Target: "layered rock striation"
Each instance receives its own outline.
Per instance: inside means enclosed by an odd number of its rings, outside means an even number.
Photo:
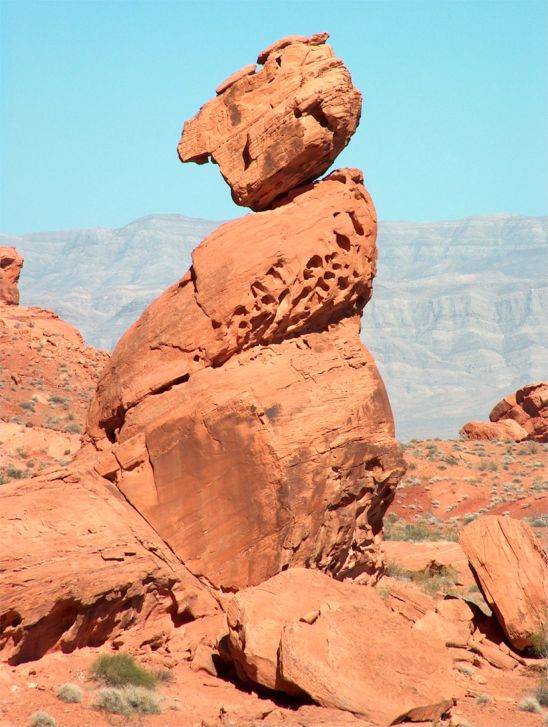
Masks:
[[[87,444],[102,452],[100,471],[117,486],[191,570],[217,588],[233,590],[260,583],[286,567],[300,565],[319,568],[335,576],[374,579],[381,568],[382,518],[404,469],[388,400],[374,361],[359,339],[361,312],[369,299],[376,268],[376,214],[358,169],[339,169],[319,182],[305,184],[329,166],[356,127],[362,101],[342,63],[335,59],[323,36],[285,38],[259,56],[266,65],[256,74],[246,71],[233,77],[185,128],[179,150],[183,159],[201,162],[211,152],[240,202],[262,211],[222,225],[194,250],[189,273],[157,299],[120,341],[101,382],[88,419]],[[329,122],[319,123],[313,112],[317,107]],[[240,161],[248,152],[254,161],[243,168]]]

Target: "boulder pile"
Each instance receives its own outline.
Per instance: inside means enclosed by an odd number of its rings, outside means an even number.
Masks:
[[[469,439],[510,439],[518,442],[526,440],[548,443],[548,382],[540,382],[522,387],[513,394],[506,397],[496,404],[489,416],[490,422],[472,421],[464,425],[460,431],[461,435]]]

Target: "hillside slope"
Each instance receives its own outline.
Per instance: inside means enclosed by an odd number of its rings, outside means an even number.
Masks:
[[[365,312],[362,337],[375,356],[388,389],[400,438],[455,436],[463,422],[473,418],[484,418],[495,402],[522,385],[546,376],[548,291],[547,264],[548,218],[501,215],[431,223],[386,222],[379,225],[379,266],[374,295]],[[152,299],[186,272],[192,248],[219,223],[174,215],[149,215],[116,230],[103,228],[0,237],[0,244],[16,245],[27,260],[21,280],[22,303],[50,307],[81,330],[88,343],[109,349]]]

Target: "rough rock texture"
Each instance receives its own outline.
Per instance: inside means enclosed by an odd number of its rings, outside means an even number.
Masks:
[[[548,442],[548,382],[540,382],[520,388],[515,394],[505,398],[494,407],[490,414],[490,421],[499,423],[515,421],[527,431],[527,439],[542,442]]]
[[[307,694],[321,705],[335,707],[361,715],[379,724],[387,724],[414,709],[424,708],[424,720],[437,718],[435,710],[444,701],[446,710],[458,692],[451,669],[451,660],[440,641],[431,641],[389,610],[373,588],[335,581],[323,574],[305,569],[291,569],[278,575],[259,586],[241,591],[234,598],[228,610],[230,648],[239,674],[244,679],[291,694]]]
[[[0,388],[2,392],[0,399],[0,420],[74,433],[82,432],[90,400],[94,394],[97,380],[109,358],[108,353],[85,345],[80,334],[75,328],[47,310],[22,306],[0,306]]]
[[[125,644],[129,629],[136,626],[137,645],[151,644],[156,647],[167,640],[174,623],[188,618],[211,614],[218,610],[217,603],[199,581],[184,568],[141,517],[125,502],[115,487],[91,474],[64,470],[58,474],[6,485],[1,490],[2,527],[0,531],[0,649],[3,658],[14,664],[37,659],[49,652],[59,650],[66,653],[83,646],[99,646],[108,641],[120,647]]]
[[[106,473],[194,573],[206,576],[214,585],[234,589],[261,582],[285,566],[306,564],[326,569],[339,576],[374,574],[382,562],[379,547],[382,517],[404,468],[395,439],[389,403],[373,360],[359,340],[360,314],[370,295],[376,260],[374,209],[357,170],[339,170],[320,183],[295,191],[289,204],[228,223],[208,237],[193,253],[193,266],[181,282],[164,293],[121,340],[100,383],[88,420],[88,441],[105,452]]]
[[[23,259],[14,247],[0,247],[0,306],[5,305],[19,305],[19,300],[18,282],[23,263]]]
[[[185,124],[178,150],[181,161],[203,163],[211,159],[218,165],[223,176],[231,188],[234,202],[257,211],[269,208],[274,200],[301,184],[311,181],[325,172],[348,142],[359,122],[361,107],[361,94],[352,84],[350,75],[342,62],[334,56],[332,48],[325,44],[329,34],[325,33],[310,37],[294,36],[278,41],[260,54],[257,62],[264,65],[257,73],[254,66],[247,66],[234,74],[217,88],[217,97],[204,105],[196,116]]]
[[[465,527],[460,534],[460,542],[468,558],[487,601],[494,611],[511,644],[520,651],[533,644],[533,636],[546,628],[546,617],[548,610],[548,557],[540,542],[526,523],[504,516],[482,516]]]
[[[459,432],[460,435],[470,440],[512,440],[518,442],[527,439],[528,435],[527,430],[515,421],[511,420],[502,420],[497,422],[471,421],[464,425]]]
[[[474,577],[465,554],[458,543],[449,541],[424,541],[418,542],[396,541],[384,541],[383,546],[387,562],[391,562],[409,572],[425,572],[433,573],[440,572],[445,568],[455,573],[455,584],[468,586],[475,583]]]
[[[468,423],[461,429],[460,434],[470,439],[512,439],[516,441],[531,440],[541,442],[548,442],[548,382],[540,382],[520,388],[513,394],[502,399],[492,410],[489,417],[491,422],[472,421]]]

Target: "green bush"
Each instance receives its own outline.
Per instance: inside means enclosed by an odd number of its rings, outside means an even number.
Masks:
[[[93,664],[91,668],[92,675],[97,679],[103,681],[107,686],[115,687],[131,685],[154,689],[157,683],[157,678],[153,673],[136,663],[133,657],[125,653],[118,654],[105,654],[98,657]]]
[[[31,727],[57,727],[57,723],[55,719],[45,711],[37,711],[32,714],[31,719]]]
[[[69,703],[80,703],[82,700],[83,694],[82,690],[78,685],[68,683],[61,686],[57,691],[57,697],[62,701]]]

